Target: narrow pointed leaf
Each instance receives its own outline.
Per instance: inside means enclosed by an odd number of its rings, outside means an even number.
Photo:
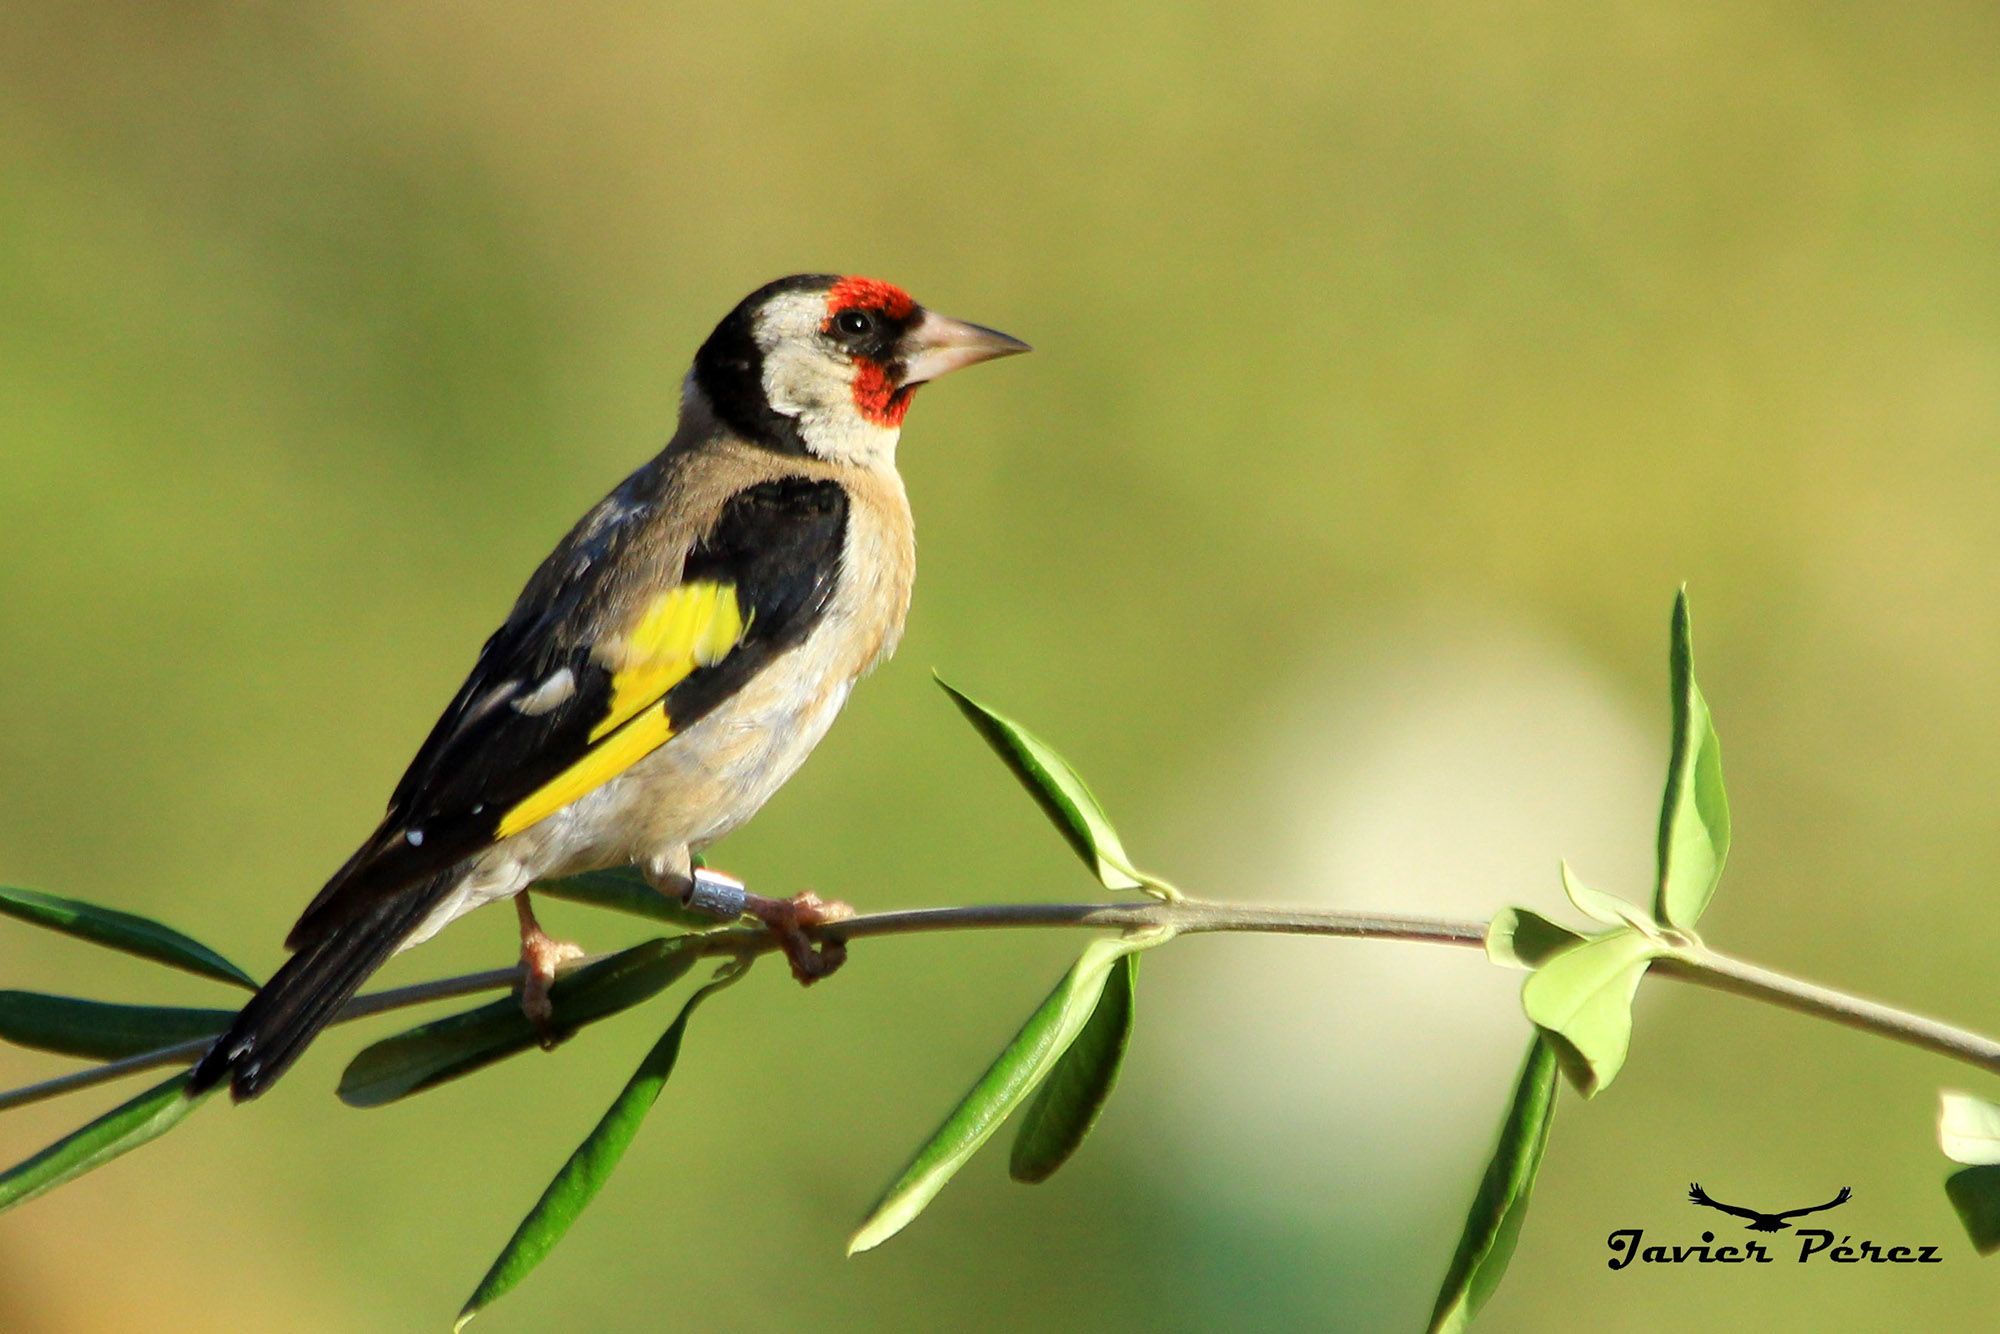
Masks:
[[[357,1107],[377,1107],[427,1089],[537,1046],[540,1037],[523,1013],[517,998],[510,997],[391,1036],[362,1050],[345,1069],[337,1092],[342,1101]],[[558,978],[550,988],[553,1033],[564,1039],[580,1028],[648,1000],[687,973],[698,956],[686,945],[693,937],[654,939]]]
[[[1095,1124],[1116,1083],[1134,1023],[1138,954],[1128,954],[1113,963],[1098,1001],[1077,1037],[1054,1065],[1024,1113],[1011,1153],[1010,1174],[1016,1181],[1031,1184],[1046,1180],[1072,1156]]]
[[[1663,951],[1660,945],[1634,930],[1624,929],[1588,940],[1553,957],[1527,979],[1521,997],[1528,1017],[1558,1040],[1557,1054],[1573,1083],[1587,1098],[1610,1084],[1622,1066],[1629,1047],[1632,998],[1650,960]]]
[[[1112,965],[1124,955],[1163,942],[1165,935],[1099,939],[1086,946],[1078,960],[878,1200],[849,1242],[849,1255],[878,1246],[911,1222],[1036,1087],[1069,1047],[1094,1010]]]
[[[535,893],[693,929],[712,929],[719,924],[714,916],[686,909],[678,900],[653,888],[636,868],[617,868],[584,873],[580,875],[536,882],[531,888]]]
[[[207,1095],[189,1099],[182,1091],[188,1077],[184,1072],[126,1102],[8,1170],[0,1174],[0,1212],[59,1187],[167,1132],[185,1118]]]
[[[1945,1180],[1946,1193],[1972,1244],[1980,1255],[1989,1255],[2000,1249],[2000,1165],[1971,1166],[1954,1173]]]
[[[2000,1164],[2000,1106],[1959,1091],[1941,1090],[1937,1133],[1941,1150],[1946,1157],[1961,1164],[1978,1166]]]
[[[1486,943],[1487,956],[1495,964],[1532,971],[1560,952],[1584,941],[1586,937],[1525,908],[1506,908],[1496,914],[1489,925]]]
[[[543,1261],[612,1175],[675,1067],[690,1016],[702,1001],[743,974],[740,968],[697,990],[661,1038],[657,1041],[600,1120],[565,1163],[515,1231],[459,1313],[453,1334],[518,1284]]]
[[[252,977],[209,948],[179,932],[147,918],[33,890],[0,885],[0,913],[103,946],[217,980],[255,990],[258,984]]]
[[[115,1060],[221,1033],[234,1017],[234,1011],[116,1004],[25,991],[0,991],[0,1039],[22,1047],[99,1060]]]
[[[1082,778],[1060,755],[1025,729],[938,679],[940,685],[1034,799],[1104,886],[1111,889],[1140,888],[1151,882],[1132,867],[1116,832]]]
[[[1546,1035],[1538,1034],[1529,1050],[1500,1130],[1498,1142],[1479,1186],[1437,1300],[1429,1327],[1430,1334],[1459,1334],[1499,1285],[1514,1250],[1546,1146],[1555,1107],[1557,1059],[1554,1045]]]
[[[1730,817],[1723,781],[1719,743],[1707,704],[1695,680],[1687,597],[1683,586],[1676,599],[1671,628],[1670,664],[1673,728],[1671,755],[1658,837],[1658,879],[1654,915],[1661,922],[1692,930],[1713,896],[1730,845]]]
[[[1647,934],[1655,932],[1655,924],[1642,909],[1618,896],[1584,885],[1574,874],[1565,860],[1561,865],[1561,876],[1565,893],[1576,908],[1595,921],[1612,926],[1629,926]]]

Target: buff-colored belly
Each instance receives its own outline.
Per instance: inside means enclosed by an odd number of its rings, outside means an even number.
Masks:
[[[616,866],[681,861],[686,850],[700,850],[748,820],[794,774],[825,735],[869,661],[855,659],[851,637],[841,634],[838,615],[829,615],[801,645],[771,663],[736,694],[621,775],[483,854],[452,893],[404,943],[404,948],[427,939],[447,923],[481,905],[510,896],[539,879]]]

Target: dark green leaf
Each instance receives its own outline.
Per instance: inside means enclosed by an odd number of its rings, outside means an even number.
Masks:
[[[1653,914],[1660,922],[1691,930],[1707,907],[1721,875],[1730,844],[1730,818],[1722,774],[1719,743],[1707,704],[1695,680],[1686,588],[1677,595],[1671,626],[1670,667],[1673,725],[1671,756],[1658,837],[1658,884]]]
[[[0,913],[98,944],[203,976],[256,990],[257,982],[223,957],[191,938],[150,919],[38,891],[0,886]]]
[[[1486,948],[1489,959],[1496,964],[1533,971],[1559,952],[1583,941],[1584,936],[1525,908],[1505,908],[1495,915],[1488,928]]]
[[[510,997],[385,1038],[360,1052],[344,1071],[337,1093],[344,1102],[357,1107],[377,1107],[453,1079],[538,1045],[539,1035],[522,1012],[518,999]],[[581,1027],[648,1000],[686,973],[698,956],[687,946],[692,936],[651,940],[558,978],[550,989],[552,1033],[565,1038]]]
[[[719,924],[714,916],[689,910],[677,899],[661,893],[650,885],[636,868],[619,868],[589,872],[575,876],[536,882],[531,888],[535,893],[694,929],[712,928]]]
[[[1095,1008],[1069,1048],[1055,1064],[1024,1113],[1011,1155],[1010,1173],[1016,1181],[1035,1184],[1047,1179],[1072,1156],[1094,1125],[1114,1088],[1132,1030],[1139,955],[1127,954],[1114,963]]]
[[[614,1171],[675,1067],[689,1017],[703,1000],[743,974],[739,967],[698,990],[686,1003],[675,1020],[649,1052],[604,1115],[562,1167],[509,1240],[458,1315],[453,1334],[522,1281],[545,1258],[598,1193]]]
[[[190,1113],[207,1095],[189,1099],[182,1091],[188,1077],[184,1072],[126,1102],[0,1175],[0,1212],[60,1186],[164,1134]]]
[[[1083,780],[1059,754],[1016,723],[963,694],[940,678],[938,683],[1027,790],[1103,885],[1112,889],[1140,888],[1156,882],[1136,871],[1122,848],[1120,838]]]
[[[1970,1240],[1979,1254],[1989,1255],[2000,1249],[2000,1164],[1967,1167],[1952,1174],[1945,1182],[1946,1193]]]
[[[1522,1001],[1528,1017],[1558,1040],[1557,1054],[1574,1085],[1588,1098],[1610,1084],[1622,1066],[1629,1047],[1632,997],[1650,961],[1665,951],[1663,946],[1635,930],[1622,928],[1566,949],[1544,963],[1523,985]]]
[[[234,1017],[234,1011],[118,1004],[21,991],[0,991],[0,1039],[24,1047],[99,1060],[115,1060],[221,1033]]]
[[[1529,1050],[1502,1125],[1498,1141],[1478,1189],[1434,1309],[1429,1334],[1455,1334],[1465,1328],[1498,1285],[1511,1259],[1547,1142],[1555,1106],[1557,1061],[1552,1041],[1539,1033]]]
[[[848,1244],[849,1255],[880,1245],[912,1221],[998,1128],[1010,1112],[1029,1096],[1074,1040],[1094,1010],[1112,965],[1124,955],[1163,942],[1164,935],[1099,939],[1086,946],[1079,959],[878,1200]]]

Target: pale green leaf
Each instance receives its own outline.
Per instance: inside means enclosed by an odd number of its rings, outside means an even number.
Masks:
[[[1653,915],[1660,922],[1692,931],[1711,899],[1722,872],[1730,844],[1730,817],[1723,781],[1719,743],[1706,702],[1695,680],[1688,604],[1684,587],[1677,596],[1672,620],[1670,650],[1670,680],[1673,726],[1672,745],[1658,838],[1658,882]]]
[[[2000,1165],[2000,1106],[1956,1090],[1941,1090],[1937,1132],[1940,1147],[1945,1156],[1956,1162],[1967,1165]]]
[[[1624,929],[1588,940],[1553,957],[1527,979],[1521,996],[1528,1017],[1559,1040],[1557,1051],[1567,1074],[1586,1097],[1610,1085],[1625,1060],[1631,1036],[1631,1000],[1650,960],[1665,949],[1635,930]]]
[[[1102,993],[1087,1022],[1047,1076],[1023,1114],[1010,1159],[1010,1173],[1016,1181],[1033,1184],[1046,1180],[1072,1156],[1095,1124],[1116,1083],[1134,1023],[1138,955],[1130,953],[1113,964]]]
[[[1163,942],[1165,935],[1096,939],[1084,949],[1078,960],[882,1195],[849,1242],[849,1255],[874,1248],[894,1235],[918,1215],[1021,1102],[1025,1101],[1073,1042],[1096,1007],[1112,965],[1124,955]]]
[[[1539,1033],[1529,1049],[1501,1127],[1499,1138],[1476,1193],[1430,1320],[1430,1334],[1455,1334],[1464,1329],[1497,1287],[1514,1251],[1550,1131],[1556,1100],[1557,1060],[1553,1041]]]
[[[1584,885],[1574,874],[1565,860],[1560,867],[1563,887],[1572,904],[1587,916],[1600,923],[1613,926],[1630,926],[1649,935],[1655,933],[1656,925],[1642,909],[1618,896]]]
[[[183,934],[150,919],[72,899],[23,888],[0,886],[0,913],[106,947],[255,991],[258,985],[252,977],[208,947]]]
[[[938,683],[1031,795],[1103,885],[1111,889],[1141,888],[1154,882],[1134,869],[1116,832],[1082,778],[1060,755],[1017,723],[975,701],[939,678]]]
[[[1496,914],[1489,925],[1486,941],[1488,958],[1495,964],[1532,971],[1559,952],[1583,941],[1584,936],[1526,908],[1506,908]]]

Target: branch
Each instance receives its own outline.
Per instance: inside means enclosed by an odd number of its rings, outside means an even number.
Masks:
[[[823,941],[998,928],[1171,929],[1182,934],[1225,932],[1307,935],[1392,940],[1483,948],[1488,927],[1480,922],[1291,905],[1272,906],[1184,900],[1137,903],[998,904],[901,910],[869,914],[808,930],[808,934]],[[1695,953],[1656,960],[1654,973],[1784,1007],[1905,1043],[2000,1075],[2000,1041],[1703,949]],[[189,1062],[199,1057],[213,1040],[203,1038],[151,1051],[0,1094],[0,1111],[73,1092],[144,1070]],[[381,991],[352,999],[333,1022],[341,1023],[439,1000],[518,986],[520,971],[512,966]],[[762,927],[732,926],[699,935],[698,953],[705,957],[746,957],[779,950],[778,938]],[[574,960],[574,968],[605,956]]]
[[[2000,1074],[2000,1041],[1932,1019],[1786,975],[1705,948],[1687,957],[1657,959],[1653,971],[1695,984],[1780,1006],[1933,1052],[1992,1073]]]

